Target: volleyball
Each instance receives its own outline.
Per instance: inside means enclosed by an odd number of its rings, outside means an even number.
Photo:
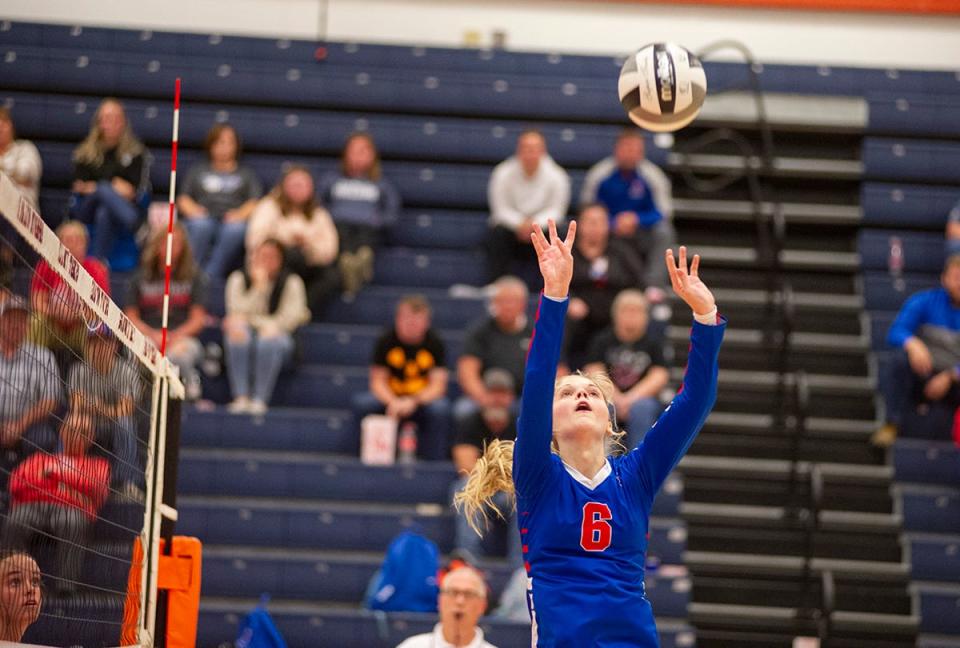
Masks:
[[[639,126],[649,131],[660,132],[675,131],[689,124],[699,113],[706,95],[707,84],[705,72],[698,58],[684,48],[673,43],[654,43],[643,47],[626,59],[620,73],[618,87],[620,100],[630,119]]]

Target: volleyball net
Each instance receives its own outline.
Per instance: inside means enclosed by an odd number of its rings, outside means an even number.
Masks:
[[[86,257],[87,233],[83,224],[64,222],[53,232],[7,176],[0,173],[0,591],[0,639],[47,646],[109,647],[153,644],[159,540],[163,515],[172,520],[176,513],[163,503],[164,459],[171,401],[182,399],[184,391],[176,370],[162,357],[151,336],[143,334],[117,303],[124,299],[123,277],[111,277],[102,263]]]

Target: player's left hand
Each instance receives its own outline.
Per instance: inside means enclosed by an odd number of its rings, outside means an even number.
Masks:
[[[687,263],[687,251],[685,246],[680,246],[679,251],[679,261],[675,261],[672,249],[666,250],[665,259],[673,290],[683,301],[689,305],[695,314],[704,315],[710,313],[716,306],[716,301],[711,291],[700,279],[698,275],[700,256],[695,254],[688,270]]]

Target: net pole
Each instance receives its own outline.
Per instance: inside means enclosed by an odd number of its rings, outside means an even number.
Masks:
[[[160,539],[160,529],[163,515],[162,496],[163,491],[164,451],[167,421],[167,404],[169,396],[169,381],[161,377],[157,382],[159,386],[158,399],[158,425],[157,430],[153,485],[153,504],[151,525],[150,570],[146,588],[148,597],[147,603],[146,630],[153,641],[154,646],[166,646],[165,627],[157,627],[157,612],[160,593],[157,586],[159,578]],[[166,552],[170,550],[170,542],[167,542]]]
[[[150,526],[150,545],[144,556],[149,555],[149,571],[145,576],[146,603],[145,630],[155,643],[164,644],[164,637],[158,636],[157,619],[158,595],[157,589],[159,558],[159,544],[162,515],[163,478],[167,416],[167,400],[169,396],[169,379],[160,378],[155,392],[158,418],[154,436],[154,473],[151,480],[152,513]],[[164,291],[161,321],[161,342],[160,349],[161,361],[169,368],[169,363],[166,359],[167,351],[169,306],[172,263],[173,229],[175,221],[176,180],[179,136],[179,118],[181,91],[181,80],[178,76],[175,81],[172,136],[171,141],[171,166],[168,203],[168,214],[164,278]],[[166,549],[171,549],[168,541]]]
[[[145,647],[154,645],[154,625],[152,621],[152,615],[155,608],[155,595],[153,591],[156,580],[156,567],[159,560],[158,543],[158,525],[155,514],[156,508],[156,486],[154,477],[156,473],[156,431],[162,423],[160,405],[162,394],[161,386],[163,379],[160,375],[156,375],[153,382],[151,400],[150,440],[152,451],[148,452],[146,470],[146,502],[143,532],[141,536],[143,547],[142,555],[139,617],[140,644]]]

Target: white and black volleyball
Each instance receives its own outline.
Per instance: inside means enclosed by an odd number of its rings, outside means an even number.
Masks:
[[[705,99],[707,85],[705,72],[699,60],[685,48],[671,43],[656,43],[645,46],[627,58],[621,70],[618,85],[620,100],[630,119],[639,126],[649,131],[660,132],[675,131],[687,125],[697,116]]]

